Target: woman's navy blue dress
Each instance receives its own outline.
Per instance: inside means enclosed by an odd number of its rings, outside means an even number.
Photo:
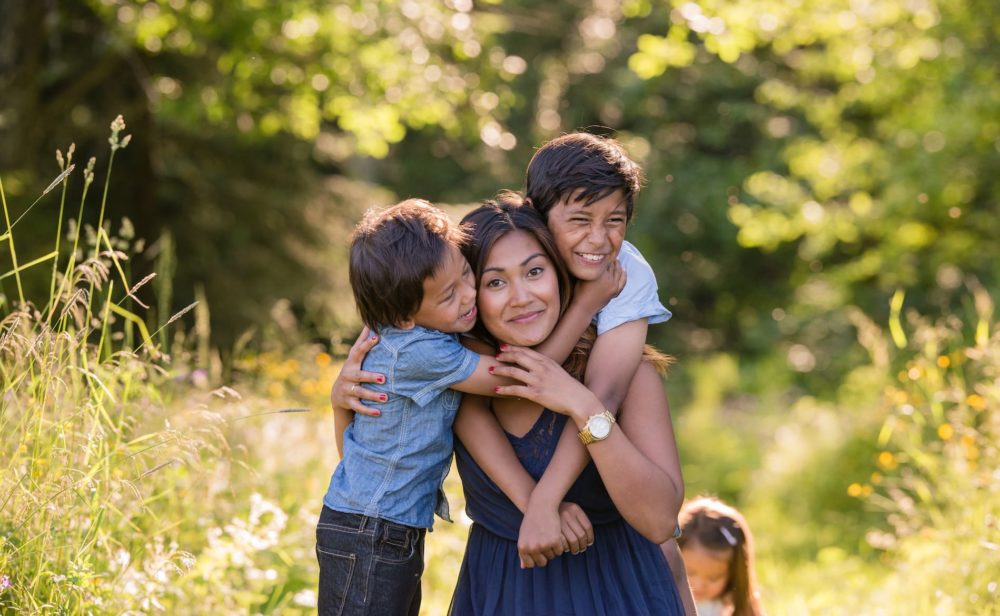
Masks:
[[[455,439],[456,461],[465,492],[467,512],[473,521],[450,612],[452,616],[560,616],[658,616],[683,615],[683,608],[668,566],[659,546],[646,539],[625,522],[614,506],[593,463],[588,465],[564,499],[581,505],[594,526],[594,544],[578,555],[565,553],[544,566],[521,570],[516,546],[522,514],[475,462],[462,444]],[[537,481],[549,463],[567,418],[545,409],[529,432],[523,437],[507,435],[524,467]]]

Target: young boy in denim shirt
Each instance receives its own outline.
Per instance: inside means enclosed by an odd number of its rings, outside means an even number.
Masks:
[[[460,390],[488,394],[502,381],[487,372],[494,359],[485,360],[460,344],[457,334],[469,331],[476,322],[476,295],[473,274],[459,248],[466,235],[439,210],[422,200],[407,200],[382,212],[369,212],[355,230],[350,253],[350,281],[362,319],[381,339],[365,360],[365,368],[386,375],[374,388],[383,401],[380,418],[359,415],[348,425],[338,416],[338,442],[343,441],[341,460],[331,478],[317,529],[317,555],[320,565],[319,614],[418,614],[425,529],[432,527],[435,512],[447,519],[447,504],[439,491],[450,466],[453,446],[452,424],[460,399]]]

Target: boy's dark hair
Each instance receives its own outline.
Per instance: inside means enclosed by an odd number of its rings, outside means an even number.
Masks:
[[[640,166],[630,159],[622,145],[614,139],[583,132],[574,132],[551,140],[538,149],[529,163],[526,174],[526,196],[547,221],[550,210],[563,198],[572,196],[588,205],[605,197],[617,190],[621,190],[625,199],[627,219],[631,219],[635,196],[640,189],[644,178]]]
[[[444,212],[422,199],[409,199],[384,210],[369,209],[353,232],[349,264],[349,276],[355,301],[363,322],[375,330],[381,325],[395,325],[417,313],[423,298],[423,284],[425,279],[433,275],[443,263],[448,245],[461,247],[468,237],[462,228],[453,224]]]

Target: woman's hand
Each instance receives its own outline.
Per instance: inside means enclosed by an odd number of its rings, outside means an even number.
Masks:
[[[496,366],[492,374],[511,378],[524,384],[497,387],[495,391],[498,395],[528,399],[553,411],[572,417],[580,427],[589,417],[604,412],[603,403],[583,384],[567,373],[556,362],[537,352],[527,348],[502,344],[498,360],[512,365]]]
[[[363,404],[362,399],[375,403],[381,403],[387,400],[386,394],[375,391],[359,386],[364,383],[384,383],[385,379],[384,375],[365,371],[361,369],[363,359],[378,341],[378,336],[372,334],[369,328],[365,327],[351,348],[338,376],[331,389],[331,404],[334,409],[346,410],[369,416],[379,416],[379,411]]]
[[[614,259],[599,277],[590,281],[579,281],[574,285],[573,302],[580,302],[590,313],[595,313],[602,309],[608,302],[619,294],[625,286],[627,275],[619,261]]]

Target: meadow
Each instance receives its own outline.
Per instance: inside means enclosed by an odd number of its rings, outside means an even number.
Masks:
[[[297,338],[295,316],[277,309],[271,317],[287,335],[261,335],[236,346],[228,370],[210,345],[211,313],[203,300],[150,324],[138,290],[148,283],[169,296],[169,280],[153,276],[133,281],[129,262],[144,249],[126,221],[104,220],[113,157],[129,143],[122,123],[113,125],[107,176],[95,180],[93,161],[73,176],[71,153],[58,155],[63,172],[50,187],[53,198],[63,191],[51,254],[19,263],[16,250],[17,228],[5,195],[3,236],[12,260],[0,272],[9,289],[0,306],[0,614],[110,614],[305,614],[314,611],[317,569],[313,551],[314,522],[336,455],[327,394],[345,350],[342,344]],[[963,286],[964,310],[934,321],[905,308],[905,294],[897,292],[884,323],[845,307],[866,360],[853,367],[830,400],[785,387],[787,368],[747,365],[729,353],[685,358],[665,383],[673,401],[689,495],[704,491],[722,493],[742,506],[757,536],[764,602],[769,614],[1000,614],[1000,340],[991,297],[971,279]],[[428,538],[423,614],[445,614],[469,527],[455,473],[447,483],[457,522],[438,524]],[[99,208],[98,226],[79,228],[66,210],[66,185],[81,178],[85,188],[78,208]],[[49,295],[25,297],[22,277],[45,271]],[[165,251],[157,263],[184,257]]]

